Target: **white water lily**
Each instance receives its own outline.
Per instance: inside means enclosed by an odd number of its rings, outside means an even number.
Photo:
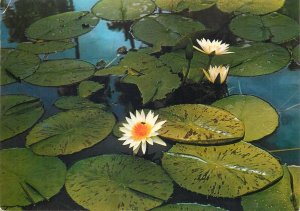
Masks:
[[[219,74],[220,78],[220,84],[224,83],[228,75],[229,67],[230,66],[210,66],[208,70],[209,71],[207,71],[203,69],[203,71],[208,80],[212,83],[219,83],[216,80]]]
[[[201,49],[196,46],[193,46],[195,49],[203,53],[210,55],[220,55],[234,53],[228,51],[229,45],[230,44],[222,43],[222,41],[216,40],[210,41],[208,38],[207,40],[203,38],[200,40],[197,39],[198,44],[200,45]]]
[[[166,121],[161,121],[156,123],[158,116],[154,116],[153,112],[149,111],[146,116],[143,110],[139,113],[140,112],[136,111],[136,115],[130,112],[130,118],[126,117],[127,123],[123,123],[123,127],[120,127],[120,131],[123,132],[123,136],[118,140],[124,141],[123,145],[129,145],[129,148],[133,148],[134,154],[137,154],[141,146],[143,154],[147,153],[146,152],[146,147],[147,143],[151,145],[155,143],[165,146],[167,145],[163,140],[158,137],[158,131]]]

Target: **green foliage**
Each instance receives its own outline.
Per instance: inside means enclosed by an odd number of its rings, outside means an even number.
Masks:
[[[66,167],[58,158],[51,157],[39,156],[33,153],[29,149],[21,148],[15,148],[11,149],[5,149],[0,151],[0,175],[1,173],[0,182],[1,196],[0,201],[0,205],[9,207],[18,206],[24,206],[37,203],[44,200],[48,200],[53,196],[58,193],[63,186],[65,181]]]
[[[94,93],[104,88],[104,85],[93,81],[84,81],[80,83],[78,88],[78,92],[79,96],[84,98],[88,97]]]
[[[27,28],[26,32],[26,36],[31,39],[42,40],[61,40],[79,36],[88,32],[92,30],[94,26],[98,24],[99,19],[90,13],[85,11],[72,11],[46,17],[35,22]]]
[[[295,205],[295,210],[299,210],[300,208],[300,167],[292,165],[293,166],[288,166],[288,168],[291,174],[293,182],[292,181],[293,189],[293,193],[295,201],[294,207]]]
[[[182,104],[159,109],[160,118],[167,121],[164,125],[160,132],[160,136],[177,142],[199,144],[212,144],[229,142],[235,140],[242,138],[244,135],[244,128],[243,123],[230,113],[221,109],[215,107],[198,104]]]
[[[167,204],[163,206],[152,209],[151,211],[223,211],[224,209],[216,207],[214,207],[210,205],[204,205],[193,203],[179,203],[175,204]]]
[[[222,99],[213,103],[212,105],[226,110],[233,114],[243,122],[245,127],[245,135],[243,141],[251,142],[252,141],[258,140],[274,132],[279,124],[279,117],[275,109],[271,105],[264,101],[258,98],[253,96],[241,95],[234,95]]]
[[[66,182],[66,189],[71,198],[83,207],[93,211],[100,208],[107,211],[122,210],[148,210],[160,205],[169,198],[173,191],[173,185],[170,179],[160,166],[156,164],[146,160],[132,156],[122,155],[103,155],[82,160],[74,164],[68,171]]]
[[[38,98],[31,97],[23,95],[2,95],[0,98],[1,103],[0,128],[0,141],[6,140],[19,134],[25,131],[34,125],[40,118],[43,115],[44,111],[42,103]]]
[[[62,109],[68,110],[73,109],[92,108],[96,108],[101,109],[105,108],[105,105],[95,103],[87,99],[83,98],[79,96],[65,96],[61,97],[57,100],[56,100],[54,105],[59,108]]]
[[[175,12],[179,12],[184,10],[193,11],[198,11],[206,9],[214,5],[217,1],[218,0],[196,0],[198,1],[190,0],[156,0],[155,2],[157,6],[164,10],[167,10]]]
[[[43,62],[39,67],[34,74],[24,80],[27,82],[35,85],[44,86],[57,86],[68,85],[76,83],[88,78],[94,74],[95,68],[92,64],[84,61],[72,59],[63,59],[59,60],[55,60]]]
[[[31,148],[36,153],[42,155],[54,156],[61,155],[71,154],[92,146],[98,143],[107,137],[112,130],[115,123],[115,118],[113,114],[100,109],[90,108],[84,109],[76,109],[58,113],[58,114],[52,116],[38,124],[32,129],[26,138],[26,146]]]
[[[113,0],[115,1],[107,0],[102,0],[100,1],[99,1],[93,6],[92,11],[96,16],[109,20],[118,21],[123,21],[134,20],[139,19],[154,12],[156,6],[155,5],[151,0]]]
[[[184,188],[197,193],[217,197],[235,198],[261,189],[273,183],[283,176],[282,167],[276,159],[263,150],[245,142],[239,142],[234,144],[214,146],[198,146],[178,144],[174,145],[169,151],[164,153],[162,160],[163,167],[175,182]]]
[[[292,54],[292,56],[295,61],[299,63],[300,63],[300,45],[298,45],[293,49]]]

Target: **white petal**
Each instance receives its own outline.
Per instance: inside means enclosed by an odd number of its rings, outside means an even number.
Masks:
[[[153,145],[154,142],[153,141],[151,138],[149,138],[146,140],[148,144],[149,143],[151,145]]]
[[[124,133],[130,133],[130,129],[129,131],[128,129],[124,127],[120,127],[119,130]]]
[[[153,113],[150,111],[149,111],[146,117],[146,122],[149,123],[154,117],[154,113]]]
[[[145,141],[143,142],[142,143],[142,151],[144,155],[146,152],[146,141]]]
[[[123,126],[124,127],[130,131],[132,130],[132,127],[128,124],[124,123]]]
[[[137,149],[140,145],[142,142],[137,142],[137,144],[133,146],[133,150]]]
[[[146,121],[146,117],[144,111],[142,109],[141,114],[141,118],[142,120],[140,121],[145,122]]]
[[[134,151],[133,149],[133,154],[135,154],[135,156],[138,152],[140,148],[140,144]]]
[[[161,139],[157,136],[156,137],[152,137],[152,138],[155,144],[156,143],[160,145],[166,146],[166,143]]]
[[[154,132],[155,132],[162,128],[162,125],[166,123],[166,121],[161,121],[157,123],[156,123],[152,129]]]
[[[126,145],[130,144],[130,146],[133,142],[133,140],[129,139],[128,138],[125,142],[124,141],[122,145]]]
[[[130,136],[123,136],[121,137],[117,140],[124,141],[130,138]]]

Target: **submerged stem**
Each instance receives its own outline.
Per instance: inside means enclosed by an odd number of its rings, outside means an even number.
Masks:
[[[192,60],[188,60],[187,66],[187,70],[183,80],[183,84],[185,84],[188,77],[190,71],[191,61]]]

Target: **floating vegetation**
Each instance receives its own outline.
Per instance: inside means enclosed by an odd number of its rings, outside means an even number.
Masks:
[[[206,9],[214,5],[217,1],[218,0],[200,0],[196,1],[190,0],[156,0],[155,2],[159,8],[160,7],[162,9],[171,11],[175,12],[179,12],[184,10],[193,11],[198,11]]]
[[[84,98],[88,97],[94,93],[104,88],[104,85],[97,82],[91,81],[82,81],[79,85],[78,90],[78,94],[79,96]]]

